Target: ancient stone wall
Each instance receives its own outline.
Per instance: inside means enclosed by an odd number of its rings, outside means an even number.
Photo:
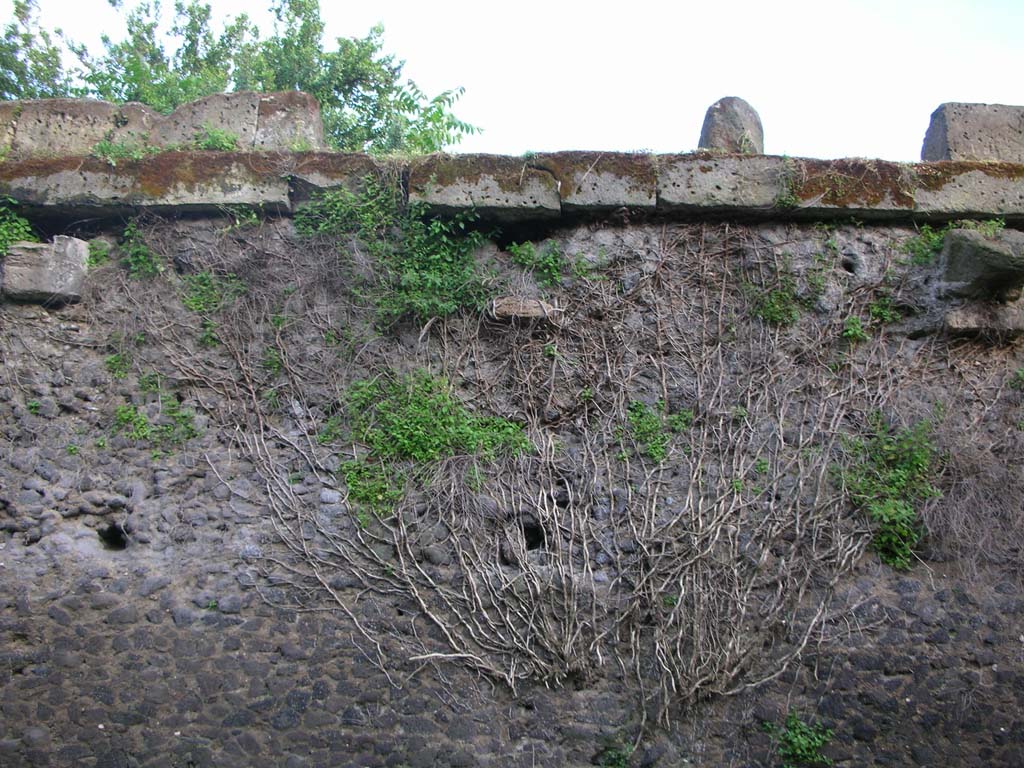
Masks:
[[[971,159],[905,165],[866,160],[826,161],[711,152],[666,156],[592,152],[511,157],[438,155],[402,163],[261,144],[261,128],[284,114],[264,98],[243,100],[235,130],[255,152],[172,151],[112,165],[85,148],[112,114],[91,102],[67,109],[90,115],[76,154],[9,158],[0,165],[0,192],[19,201],[5,211],[28,217],[44,242],[11,244],[0,269],[0,766],[83,766],[781,766],[788,716],[832,731],[822,753],[838,766],[1017,766],[1024,751],[1024,512],[1024,300],[1024,165]],[[509,419],[532,446],[523,454],[453,449],[426,467],[403,463],[399,482],[376,491],[394,507],[356,498],[369,457],[350,393],[422,371],[474,417]],[[450,316],[386,315],[381,304],[417,281],[409,262],[388,261],[399,224],[316,234],[304,218],[324,190],[351,204],[369,187],[421,205],[447,241],[470,235],[474,298]],[[903,446],[928,465],[935,491],[917,502],[921,536],[906,570],[881,563],[864,503],[853,503],[849,470],[883,429],[917,436]],[[224,106],[216,99],[180,112],[177,138]],[[454,406],[435,393],[429,422],[451,421]],[[456,234],[443,216],[478,214]]]

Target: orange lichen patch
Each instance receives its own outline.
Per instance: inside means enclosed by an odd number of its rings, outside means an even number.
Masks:
[[[914,184],[912,174],[908,173],[907,166],[884,161],[856,159],[826,160],[801,159],[789,161],[793,164],[793,171],[789,176],[793,194],[801,201],[842,208],[868,208],[881,206],[911,209],[914,205]]]
[[[560,194],[563,200],[583,191],[582,185],[590,174],[608,174],[628,181],[626,190],[654,197],[657,182],[656,169],[651,155],[631,153],[585,151],[567,151],[555,153],[544,153],[528,160],[530,167],[551,173],[559,183]]]
[[[932,191],[938,191],[962,174],[973,171],[979,171],[990,177],[1014,181],[1019,180],[1024,180],[1024,164],[998,162],[962,161],[944,161],[938,162],[915,164],[909,167],[918,187]]]
[[[454,155],[434,154],[413,163],[410,172],[410,189],[423,193],[428,185],[444,187],[460,183],[473,185],[480,183],[484,177],[492,178],[502,192],[517,193],[521,191],[524,180],[537,172],[532,166],[532,160],[514,157],[484,154]]]
[[[274,153],[198,152],[181,151],[161,153],[137,162],[117,166],[120,172],[134,176],[137,181],[137,189],[144,195],[154,198],[162,197],[176,189],[194,191],[217,186],[224,188],[242,181],[255,184],[271,182],[279,177]]]
[[[361,178],[370,173],[375,173],[381,171],[381,166],[370,156],[360,153],[339,153],[310,151],[308,152],[292,153],[288,155],[293,165],[291,174],[299,176],[308,174],[329,179],[335,178],[342,182],[354,177]]]
[[[109,169],[108,165],[103,161],[87,156],[66,156],[54,158],[43,158],[39,157],[16,161],[0,163],[0,181],[9,182],[35,177],[42,177],[62,172],[79,170],[96,171],[101,171]]]

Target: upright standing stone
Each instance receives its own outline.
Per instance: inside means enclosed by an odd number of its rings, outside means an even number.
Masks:
[[[744,100],[737,97],[725,97],[713,104],[707,111],[703,125],[699,142],[699,148],[723,151],[731,153],[760,154],[764,153],[762,124],[758,113]]]
[[[53,243],[35,243],[21,242],[11,245],[6,256],[2,260],[2,293],[9,300],[60,305],[79,301],[87,268],[88,244],[84,241],[68,236],[55,236]]]
[[[992,161],[1024,164],[1024,107],[994,104],[946,103],[939,106],[932,114],[921,152],[921,159],[926,162],[947,160],[968,161]]]

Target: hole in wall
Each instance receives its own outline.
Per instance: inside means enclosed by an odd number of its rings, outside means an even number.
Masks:
[[[545,540],[545,533],[540,524],[533,520],[524,520],[522,524],[522,528],[526,549],[529,551],[540,549],[544,546]]]
[[[97,534],[106,549],[115,550],[123,550],[127,547],[128,541],[127,532],[124,526],[116,522],[114,522],[97,530]]]

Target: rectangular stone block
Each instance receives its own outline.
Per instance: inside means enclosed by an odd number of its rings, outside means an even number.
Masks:
[[[561,203],[557,181],[552,174],[532,167],[530,160],[514,157],[490,155],[433,155],[414,163],[410,169],[409,198],[410,203],[423,203],[437,213],[454,213],[472,208],[484,219],[502,222],[556,218],[561,214]]]
[[[787,166],[784,158],[771,156],[718,155],[709,153],[660,156],[658,160],[658,209],[666,211],[717,212],[741,209],[771,211],[788,192]]]
[[[922,147],[921,160],[927,162],[949,160],[986,161],[1024,163],[1024,106],[989,104],[947,103],[940,105],[933,113]]]
[[[258,206],[271,210],[287,210],[290,204],[288,181],[281,174],[277,156],[272,154],[211,152],[163,152],[138,161],[124,161],[112,166],[100,159],[89,157],[71,157],[0,164],[0,194],[8,195],[28,206],[59,209],[62,215],[101,215],[147,209],[158,211],[178,209],[184,212],[217,211],[224,205]]]
[[[88,243],[72,237],[56,236],[52,243],[16,243],[11,246],[2,262],[3,277],[2,290],[4,297],[14,301],[31,302],[60,305],[80,301],[81,289],[87,271]]]
[[[321,151],[327,149],[319,104],[313,96],[297,91],[289,91],[262,95],[259,102],[257,126],[254,141],[254,148],[258,151]]]
[[[563,210],[605,212],[625,207],[632,209],[654,209],[657,199],[657,178],[653,156],[644,154],[590,151],[572,151],[534,155],[529,161],[534,168],[552,173],[556,180]]]
[[[81,155],[87,155],[97,143],[104,139],[115,126],[114,118],[119,107],[107,102],[90,99],[47,99],[12,102],[20,107],[10,154],[15,157]]]

